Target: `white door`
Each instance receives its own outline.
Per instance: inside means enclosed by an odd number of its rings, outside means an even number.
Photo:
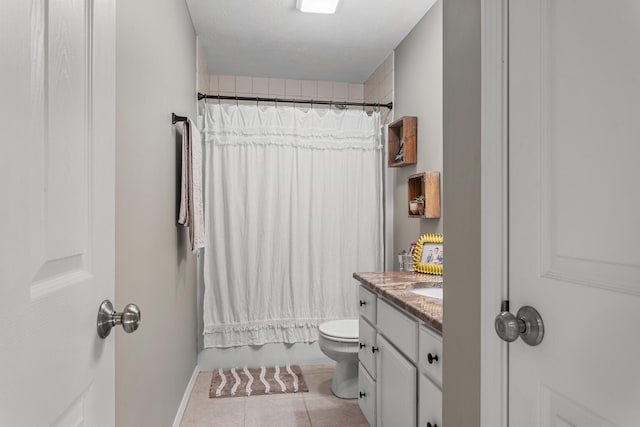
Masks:
[[[97,311],[102,299],[114,298],[114,274],[115,6],[114,0],[3,0],[0,4],[0,197],[0,426],[114,426],[114,338],[99,339],[96,332]]]
[[[509,415],[511,427],[546,426],[619,426],[636,427],[640,425],[640,2],[636,0],[509,0],[509,43],[510,263],[509,282],[512,313],[525,304],[537,308],[545,322],[546,334],[540,345],[532,348],[519,339],[509,346]]]

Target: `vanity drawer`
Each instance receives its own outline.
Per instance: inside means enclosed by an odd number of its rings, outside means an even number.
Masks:
[[[409,360],[415,364],[418,358],[418,321],[404,314],[398,309],[380,298],[377,305],[377,314],[378,320],[377,325],[379,332],[392,342]]]
[[[442,387],[442,337],[425,326],[421,324],[419,331],[419,359],[418,366],[420,372],[428,376],[437,386]]]
[[[359,295],[358,304],[359,314],[363,316],[373,324],[376,324],[377,320],[376,315],[376,305],[377,295],[373,292],[369,290],[362,285],[359,285]]]
[[[359,390],[359,399],[358,403],[370,426],[375,427],[376,425],[376,381],[370,377],[365,368],[360,363],[359,368],[358,382]]]
[[[376,368],[375,355],[372,351],[372,349],[376,344],[376,329],[368,323],[363,317],[360,317],[359,322],[359,352],[358,356],[361,364],[366,369],[373,379],[376,379]]]

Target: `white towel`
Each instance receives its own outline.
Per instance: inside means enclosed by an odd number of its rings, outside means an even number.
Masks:
[[[202,140],[201,135],[197,127],[193,121],[189,118],[190,130],[189,134],[191,141],[191,155],[192,163],[191,167],[192,175],[191,183],[192,192],[192,196],[191,200],[193,209],[191,213],[191,217],[192,251],[196,251],[205,246],[205,235],[203,198],[202,177],[203,172],[202,163]]]
[[[194,122],[190,120],[176,123],[176,127],[182,136],[182,153],[181,190],[180,207],[178,221],[179,223],[188,227],[192,251],[195,252],[199,249],[204,247],[204,224],[203,205],[202,182],[202,142],[200,134]]]
[[[187,226],[189,225],[189,190],[188,192],[189,184],[189,167],[191,162],[189,161],[190,157],[189,151],[190,145],[190,139],[188,133],[188,127],[190,127],[189,122],[178,122],[174,125],[182,137],[181,150],[181,183],[180,206],[179,210],[178,223]]]

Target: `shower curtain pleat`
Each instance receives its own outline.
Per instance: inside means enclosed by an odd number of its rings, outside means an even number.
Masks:
[[[351,276],[354,271],[375,271],[382,268],[381,231],[380,162],[381,150],[378,113],[369,116],[361,111],[302,110],[289,107],[260,107],[245,105],[211,105],[205,106],[203,132],[205,139],[205,185],[204,322],[205,347],[224,347],[282,342],[312,342],[318,339],[318,325],[327,320],[357,317],[357,287]]]

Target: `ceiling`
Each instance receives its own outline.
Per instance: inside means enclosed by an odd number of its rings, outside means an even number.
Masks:
[[[214,74],[364,83],[367,79],[419,21],[436,0],[341,0],[336,15],[310,14],[296,11],[296,0],[186,0],[195,29],[205,53],[210,74]]]

